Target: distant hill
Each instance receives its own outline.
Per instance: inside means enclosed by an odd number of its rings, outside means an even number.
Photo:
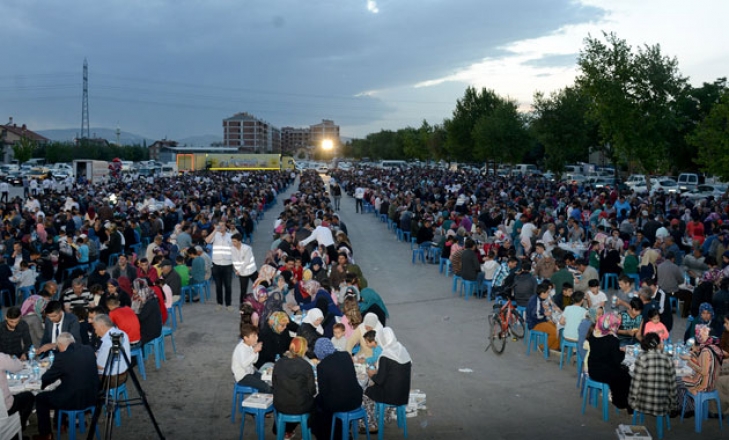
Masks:
[[[192,136],[188,137],[177,140],[179,145],[185,145],[195,147],[205,147],[209,146],[213,143],[219,143],[223,141],[223,138],[220,136],[208,134],[204,135]]]
[[[80,129],[54,129],[50,130],[39,130],[38,133],[54,141],[64,142],[71,141],[79,135]],[[143,144],[145,140],[150,146],[155,140],[137,134],[121,131],[120,136],[120,144],[125,145]],[[90,128],[91,137],[107,139],[111,143],[116,143],[116,129],[104,128]]]

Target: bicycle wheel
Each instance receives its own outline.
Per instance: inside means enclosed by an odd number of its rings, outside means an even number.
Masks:
[[[525,328],[526,328],[523,316],[519,312],[513,311],[510,318],[509,327],[511,333],[514,337],[518,339],[522,339],[525,335]]]
[[[498,354],[502,354],[505,348],[506,342],[506,334],[502,330],[502,323],[501,319],[499,315],[493,315],[491,319],[491,326],[490,333],[491,345],[494,353]]]

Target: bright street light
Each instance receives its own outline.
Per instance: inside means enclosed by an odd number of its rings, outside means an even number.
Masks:
[[[322,146],[323,150],[328,151],[332,150],[334,146],[333,141],[329,139],[324,139],[322,142]]]

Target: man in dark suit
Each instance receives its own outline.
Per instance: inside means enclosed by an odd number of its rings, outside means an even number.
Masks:
[[[96,368],[96,358],[92,349],[79,343],[75,343],[74,337],[69,332],[61,332],[56,339],[58,351],[53,364],[43,376],[41,385],[42,389],[60,379],[61,383],[55,390],[39,393],[36,399],[36,410],[39,434],[33,437],[33,440],[44,440],[53,439],[50,413],[50,409],[79,410],[96,405],[99,387],[99,380]]]
[[[75,315],[64,312],[62,302],[53,300],[49,302],[46,307],[46,316],[44,333],[41,342],[41,346],[37,351],[38,354],[57,349],[57,336],[63,332],[67,332],[74,336],[75,340],[81,341],[80,332],[80,326],[78,320]]]

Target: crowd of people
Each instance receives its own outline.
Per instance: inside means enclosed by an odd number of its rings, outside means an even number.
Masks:
[[[144,346],[162,335],[163,324],[172,325],[174,303],[180,300],[187,286],[200,286],[187,298],[197,302],[215,274],[218,310],[236,311],[231,305],[230,282],[233,273],[250,276],[250,265],[240,264],[245,258],[252,260],[250,248],[240,243],[251,239],[257,219],[295,179],[296,175],[276,172],[249,173],[191,174],[172,178],[140,179],[123,178],[94,185],[29,185],[23,197],[8,198],[0,207],[4,227],[0,247],[0,286],[5,322],[0,323],[0,367],[13,374],[23,369],[25,360],[54,359],[41,379],[42,389],[61,379],[61,385],[54,389],[35,394],[29,391],[11,394],[6,375],[0,375],[0,386],[9,414],[19,413],[22,426],[26,426],[35,406],[38,424],[37,440],[53,438],[50,414],[51,409],[85,409],[96,404],[100,384],[121,384],[127,380],[127,366],[119,360],[107,363],[113,335],[121,335],[122,346],[130,357],[132,348]],[[218,237],[230,235],[225,228],[236,231],[227,255],[221,255]]]
[[[720,390],[723,410],[729,410],[729,369],[723,359],[729,355],[729,204],[726,197],[694,200],[677,193],[657,193],[652,197],[635,194],[629,189],[595,188],[586,183],[553,182],[537,176],[484,176],[477,173],[412,167],[408,169],[359,169],[333,172],[333,176],[350,196],[360,198],[415,246],[424,248],[432,259],[462,280],[476,283],[479,297],[511,297],[524,312],[528,328],[548,334],[546,349],[559,350],[561,337],[576,344],[590,378],[610,384],[613,404],[620,408],[637,409],[653,415],[675,414],[684,394]],[[685,360],[693,373],[677,381],[671,358],[661,351],[672,339],[693,345]],[[655,366],[658,358],[671,367],[672,384],[666,387],[658,409],[648,408],[654,382],[661,382]],[[626,346],[641,344],[643,350],[632,376],[624,362]],[[674,332],[673,313],[676,304],[684,304],[682,317],[689,317],[685,334]],[[694,409],[689,398],[688,415]]]
[[[273,406],[277,411],[287,414],[311,414],[310,427],[315,438],[330,438],[333,413],[352,411],[364,406],[368,414],[369,426],[362,425],[359,430],[377,432],[376,402],[397,406],[408,404],[412,361],[407,351],[398,341],[392,328],[386,326],[390,314],[380,295],[371,287],[354,258],[354,247],[347,235],[347,227],[336,212],[338,204],[330,200],[329,190],[317,173],[303,173],[297,191],[283,201],[283,208],[274,226],[274,240],[252,285],[252,291],[241,302],[240,341],[233,352],[231,369],[238,384],[273,394]],[[285,439],[294,436],[295,424],[286,424]],[[261,372],[273,367],[271,381],[264,381]]]

